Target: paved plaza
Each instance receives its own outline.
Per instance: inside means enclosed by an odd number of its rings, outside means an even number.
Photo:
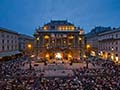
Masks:
[[[32,61],[31,63],[32,65],[32,69],[33,67],[36,72],[37,72],[37,76],[39,76],[41,72],[43,75],[43,77],[61,77],[65,76],[66,77],[70,76],[74,76],[73,70],[82,68],[86,67],[86,63],[85,62],[81,63],[72,63],[72,65],[69,64],[71,63],[51,63],[53,64],[49,63],[46,65],[43,63],[37,63],[34,61]],[[96,65],[97,66],[93,66],[90,62],[88,65],[88,68],[94,69],[95,68],[101,68],[103,67]],[[29,69],[29,63],[27,62],[22,62],[25,63],[23,67],[20,68],[24,70],[25,68],[26,70]]]

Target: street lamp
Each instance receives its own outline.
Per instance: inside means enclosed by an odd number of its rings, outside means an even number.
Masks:
[[[87,47],[88,50],[90,47],[90,45],[88,43],[86,47]]]
[[[36,40],[39,41],[39,37],[37,37]]]
[[[27,46],[31,51],[32,45],[31,44],[27,44],[29,45]]]
[[[86,58],[86,55],[83,55],[84,58]]]
[[[84,33],[82,29],[80,29],[79,34],[79,39],[78,37],[79,41],[80,53],[80,61],[82,57],[82,38]]]
[[[38,47],[39,37],[37,37],[36,40],[36,61],[38,58]]]
[[[90,54],[90,50],[89,50],[91,46],[88,44],[86,46],[86,52],[88,57]]]
[[[111,51],[112,51],[111,56],[111,58],[114,62],[114,48],[112,46]]]
[[[83,38],[79,37],[79,41],[80,47],[80,59],[81,61],[82,54],[82,50],[81,43],[82,45],[81,41],[82,43],[82,39]]]
[[[32,67],[31,62],[31,57],[30,59],[31,55],[31,52],[32,46],[33,45],[29,44],[26,46],[28,47],[29,55],[29,63],[30,71]]]
[[[119,62],[119,59],[117,55],[115,58],[116,59],[116,63],[119,63],[118,60]]]
[[[86,50],[85,49],[86,53],[86,68],[88,68],[88,62],[89,64],[88,60],[88,56],[91,55],[89,53],[91,52],[89,50],[91,46],[88,44],[84,46],[87,48],[85,48]]]

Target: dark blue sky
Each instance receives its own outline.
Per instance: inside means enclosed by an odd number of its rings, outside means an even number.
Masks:
[[[66,19],[78,26],[82,27],[85,31],[85,32],[89,32],[90,30],[96,26],[106,26],[119,27],[120,25],[120,0],[0,0],[0,27],[4,27],[22,33],[30,35],[34,33],[35,29],[37,26],[41,26],[46,23],[52,19],[54,20],[63,19],[61,20]]]

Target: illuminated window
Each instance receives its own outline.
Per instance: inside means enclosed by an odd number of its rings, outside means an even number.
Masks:
[[[67,30],[67,27],[65,25],[65,30]]]
[[[48,58],[49,58],[49,54],[47,53],[45,57]]]
[[[65,30],[65,27],[63,25],[63,30]]]
[[[83,34],[84,33],[83,30],[80,30],[79,34]]]
[[[48,30],[48,27],[46,26],[44,26],[44,30]]]
[[[58,29],[61,30],[63,28],[59,27]]]
[[[47,35],[45,35],[44,38],[47,39],[50,37]]]
[[[64,41],[64,44],[66,44],[66,41]]]
[[[74,30],[74,26],[70,26],[69,28],[70,30]]]
[[[72,35],[67,38],[72,39],[74,38],[74,37]]]
[[[74,27],[72,25],[71,30],[74,30]]]
[[[52,40],[52,43],[54,43],[54,40]]]

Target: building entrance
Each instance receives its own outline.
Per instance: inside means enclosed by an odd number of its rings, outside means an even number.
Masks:
[[[55,59],[58,60],[62,60],[63,58],[63,53],[62,52],[59,52],[55,53]]]
[[[73,55],[72,52],[67,50],[68,51],[54,51],[53,49],[52,53],[50,50],[50,52],[46,52],[45,58],[50,62],[63,62],[66,61],[64,62],[68,61],[67,62],[72,60],[73,59]]]

